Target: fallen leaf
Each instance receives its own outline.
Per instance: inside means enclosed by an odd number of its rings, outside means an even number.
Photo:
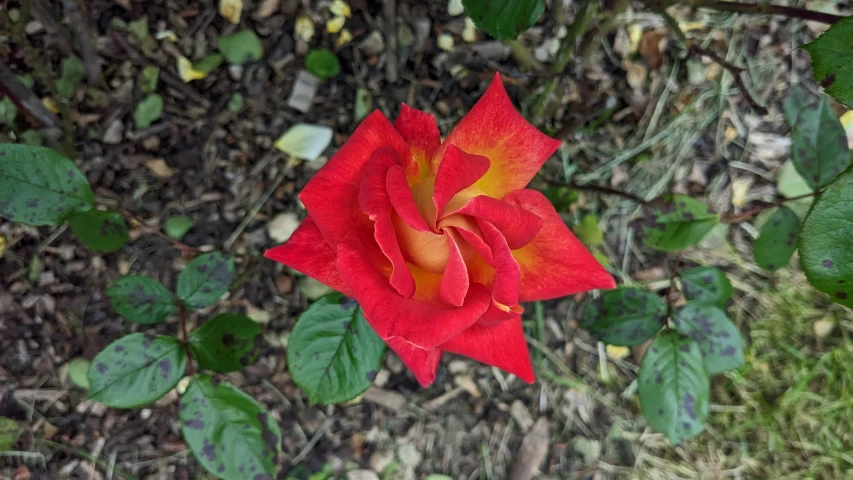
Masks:
[[[243,4],[242,0],[220,0],[219,9],[219,14],[225,18],[233,24],[239,24],[243,8]]]
[[[473,43],[477,41],[477,29],[472,19],[468,17],[465,17],[465,24],[462,33],[463,42],[464,41],[468,43]]]
[[[272,15],[278,9],[280,4],[280,0],[263,0],[260,4],[257,10],[255,15],[257,19],[263,19],[268,17]]]
[[[333,0],[329,7],[330,12],[335,16],[350,17],[352,13],[351,14],[351,9],[348,3],[342,0]]]
[[[189,83],[191,81],[205,78],[208,73],[194,69],[192,62],[188,58],[181,56],[178,60],[177,68],[180,79],[185,83]]]
[[[607,345],[606,350],[607,356],[611,358],[621,360],[627,357],[631,352],[630,348],[628,347],[612,345]]]
[[[147,161],[146,165],[152,172],[156,176],[161,179],[170,179],[173,175],[173,171],[166,163],[164,159],[160,158],[156,158]]]
[[[345,27],[340,33],[336,42],[336,46],[339,48],[353,40],[353,36]]]
[[[308,161],[312,161],[319,157],[331,142],[333,136],[333,132],[331,128],[324,126],[311,124],[299,123],[288,129],[275,143],[275,147],[281,151],[293,157]]]
[[[734,207],[741,208],[745,206],[748,193],[753,183],[753,178],[740,177],[742,178],[735,178],[732,183],[732,198],[731,202]]]
[[[277,243],[283,243],[287,241],[298,227],[300,223],[298,216],[292,212],[286,212],[279,214],[269,221],[266,226],[269,237]]]
[[[814,333],[816,337],[821,338],[825,338],[830,335],[835,328],[837,323],[834,315],[830,314],[814,322],[812,327]]]
[[[659,69],[663,63],[663,53],[666,43],[664,34],[654,30],[647,30],[643,32],[639,47],[639,52],[645,59],[649,67],[653,69]]]
[[[309,16],[303,14],[297,18],[294,30],[294,35],[299,38],[306,42],[310,42],[313,37],[315,33],[315,30],[313,22]]]
[[[346,21],[346,17],[342,16],[335,16],[328,20],[326,24],[326,32],[334,34],[340,32],[343,28]]]

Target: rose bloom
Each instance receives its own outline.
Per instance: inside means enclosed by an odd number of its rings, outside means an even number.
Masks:
[[[539,132],[515,110],[497,74],[482,98],[442,142],[433,116],[404,105],[393,126],[379,110],[366,117],[336,154],[318,171],[298,196],[309,213],[286,244],[267,250],[266,257],[291,267],[355,299],[362,306],[365,319],[414,374],[423,387],[434,382],[442,351],[454,353],[493,365],[532,384],[534,375],[522,327],[520,302],[551,299],[593,289],[614,288],[614,280],[575,237],[542,193],[524,188],[561,143]]]

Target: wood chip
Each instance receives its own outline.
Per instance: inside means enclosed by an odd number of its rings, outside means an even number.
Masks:
[[[399,411],[406,405],[407,401],[406,397],[396,392],[375,387],[371,387],[362,395],[362,399],[379,405],[393,411]]]
[[[533,428],[524,438],[521,446],[507,478],[510,480],[530,480],[538,470],[539,466],[547,455],[550,445],[549,423],[547,418],[542,417],[537,420]]]

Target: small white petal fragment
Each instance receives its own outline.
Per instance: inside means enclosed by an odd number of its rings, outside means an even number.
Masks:
[[[274,241],[278,243],[283,243],[287,241],[298,227],[301,222],[295,212],[286,212],[277,215],[270,221],[266,225],[268,236]]]
[[[338,38],[336,41],[336,46],[339,48],[353,40],[352,34],[345,27],[340,33]]]
[[[239,24],[243,8],[243,4],[242,0],[220,0],[219,9],[219,14],[233,24]]]
[[[294,33],[296,37],[301,38],[303,41],[308,42],[312,39],[315,33],[315,30],[313,22],[309,16],[303,14],[298,17],[296,21]]]
[[[275,147],[281,151],[291,156],[307,161],[312,161],[319,157],[328,146],[332,140],[333,132],[331,128],[324,126],[311,124],[299,123],[287,130],[275,143]]]
[[[461,0],[449,0],[447,9],[449,16],[456,16],[460,15],[464,13],[464,7]]]
[[[438,47],[443,50],[448,51],[452,50],[454,45],[454,40],[451,34],[444,33],[438,36],[437,43]]]
[[[327,21],[326,25],[326,29],[327,33],[331,33],[334,34],[340,32],[343,28],[346,21],[346,17],[342,16],[335,16]]]
[[[154,38],[158,40],[168,40],[172,42],[178,42],[179,38],[172,30],[163,30],[155,33]]]
[[[205,78],[208,73],[194,69],[192,62],[188,58],[181,56],[178,60],[177,68],[180,79],[185,83],[189,83],[191,81]]]
[[[477,41],[477,29],[473,21],[469,17],[465,17],[465,25],[462,32],[462,37],[465,42],[469,43],[473,43]]]
[[[352,13],[350,7],[348,3],[342,0],[333,0],[330,5],[329,9],[332,14],[337,16],[350,17]]]

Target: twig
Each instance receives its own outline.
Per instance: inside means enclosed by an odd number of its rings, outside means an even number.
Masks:
[[[843,19],[844,17],[837,15],[809,10],[800,8],[778,5],[758,3],[744,3],[727,1],[711,0],[688,0],[683,3],[693,7],[707,8],[722,11],[750,14],[758,14],[777,15],[814,21],[829,24],[833,24]]]
[[[224,246],[224,250],[229,250],[240,235],[263,206],[269,199],[284,179],[288,170],[289,169],[283,168],[281,170],[270,186],[261,196],[253,206],[238,226],[225,241]]]
[[[781,206],[785,203],[791,201],[812,197],[819,194],[821,192],[812,192],[810,193],[783,199],[776,202],[766,204],[762,206],[751,209],[739,214],[721,217],[721,222],[731,224],[740,222],[750,218],[760,213],[765,210]]]
[[[187,245],[167,235],[158,228],[150,225],[144,220],[127,210],[121,207],[120,211],[124,216],[133,221],[133,223],[137,223],[145,230],[158,236],[168,241],[176,248],[181,251],[189,253],[196,254],[200,252],[198,248]]]
[[[676,290],[676,280],[679,276],[679,266],[681,259],[681,252],[678,252],[675,257],[671,274],[670,285],[667,291],[666,299],[667,303],[667,313],[664,319],[664,326],[666,326],[667,319],[672,315],[673,307],[673,301],[672,297]]]
[[[0,62],[0,91],[7,95],[17,107],[47,128],[57,128],[61,125],[59,118],[46,108],[35,94],[21,82],[18,78],[1,59]]]
[[[76,38],[85,67],[88,84],[93,87],[99,83],[101,75],[101,67],[100,62],[92,43],[88,29],[88,23],[85,19],[79,8],[78,0],[62,0],[63,8],[68,19],[70,28]]]
[[[743,75],[744,69],[736,66],[722,58],[714,52],[694,44],[690,44],[688,48],[689,52],[709,57],[715,62],[730,72],[735,81],[747,102],[753,110],[760,115],[767,115],[768,109],[760,105],[754,98],[749,91],[743,79]]]
[[[187,363],[190,377],[195,375],[195,370],[191,348],[189,344],[189,338],[186,317],[186,309],[183,303],[179,301],[178,303],[179,309],[179,320],[183,343],[187,357]]]
[[[540,175],[543,180],[550,185],[569,188],[584,191],[589,191],[607,195],[612,195],[617,196],[642,204],[646,203],[646,200],[636,195],[626,192],[607,187],[591,184],[580,185],[576,183],[566,183],[550,179],[544,176]]]
[[[396,83],[398,79],[397,60],[397,44],[396,21],[396,0],[385,0],[384,4],[385,28],[386,43],[388,45],[386,57],[386,70],[385,75],[387,83]]]

